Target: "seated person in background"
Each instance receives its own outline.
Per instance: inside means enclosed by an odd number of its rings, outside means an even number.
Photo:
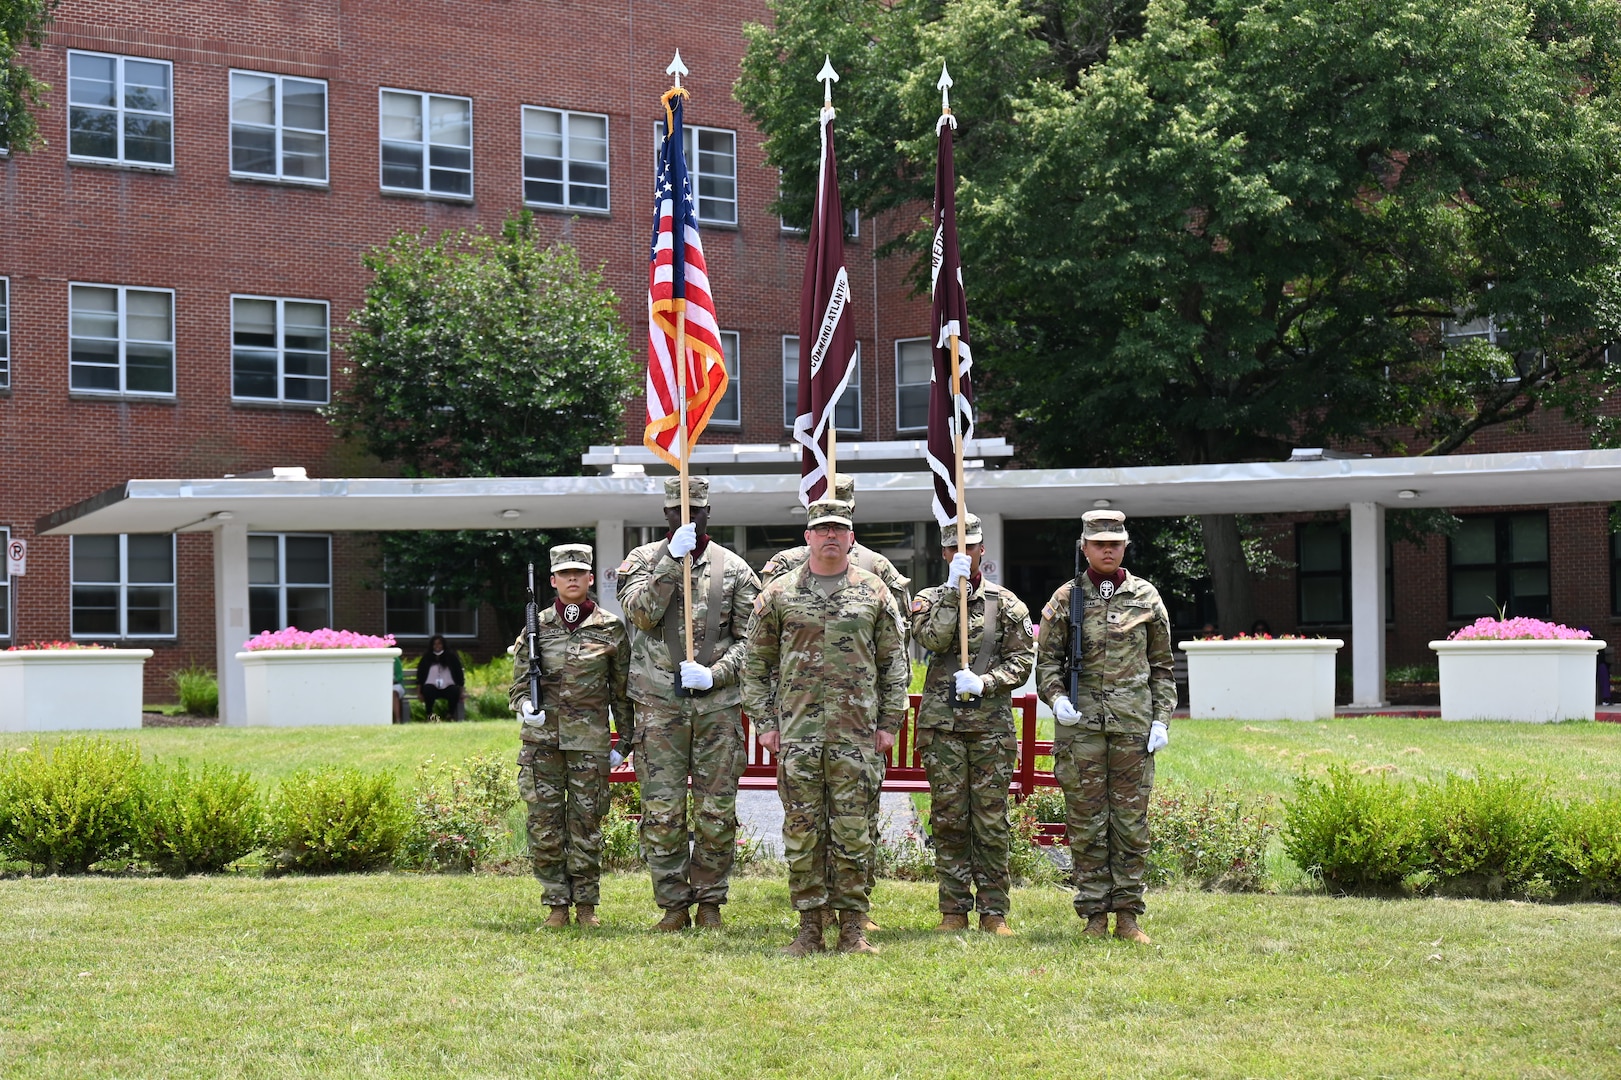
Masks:
[[[1259,637],[1270,636],[1272,632],[1268,622],[1264,619],[1258,617],[1251,626],[1250,635],[1254,637]]]
[[[434,635],[427,651],[417,665],[418,696],[424,702],[429,718],[433,718],[435,702],[442,700],[449,704],[448,718],[453,720],[463,718],[463,690],[465,679],[462,665],[456,653],[448,649],[443,635]]]

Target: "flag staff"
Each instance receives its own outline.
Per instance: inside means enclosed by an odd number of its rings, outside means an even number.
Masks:
[[[819,115],[819,125],[823,135],[824,150],[819,160],[819,171],[826,168],[827,157],[825,148],[827,125],[835,116],[831,95],[833,83],[839,81],[839,76],[831,65],[830,54],[824,53],[824,66],[815,77],[824,85],[824,102]],[[825,497],[832,498],[835,493],[834,479],[836,475],[837,437],[836,403],[827,428],[827,462],[825,482]],[[822,185],[827,182],[827,178],[819,176],[817,199],[822,198]],[[811,343],[801,342],[801,348],[807,347]],[[842,221],[836,225],[842,229]]]
[[[958,554],[966,552],[966,502],[963,433],[958,405],[961,391],[960,356],[960,334],[952,331],[949,338],[952,411],[951,417],[954,457],[954,482],[956,490],[956,533]],[[969,583],[965,580],[958,590],[959,653],[962,668],[969,668]],[[937,124],[937,133],[947,124],[955,131],[957,124],[949,104],[949,88],[954,84],[943,62],[941,75],[937,83],[942,95],[942,112]]]
[[[688,370],[686,336],[686,299],[678,296],[675,300],[675,328],[673,354],[677,372],[679,421],[678,432],[678,454],[681,520],[683,527],[691,521],[689,482],[690,462],[687,380]],[[685,643],[685,660],[692,661],[695,657],[692,629],[692,560],[690,552],[682,558],[683,637]],[[667,113],[666,139],[675,137],[673,113],[670,103],[676,95],[687,99],[691,95],[681,84],[681,76],[689,72],[677,51],[666,71],[673,78],[673,85],[661,98]],[[682,193],[676,191],[674,198],[682,198]]]

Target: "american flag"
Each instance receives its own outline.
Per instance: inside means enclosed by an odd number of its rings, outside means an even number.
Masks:
[[[955,439],[959,434],[964,443],[974,438],[974,412],[971,373],[972,363],[955,214],[953,148],[954,117],[943,114],[938,125],[937,175],[933,211],[931,294],[932,367],[925,457],[934,477],[933,511],[941,527],[955,523],[959,508],[959,495],[955,481]],[[953,400],[951,390],[951,336],[958,337],[959,395]]]
[[[680,458],[696,442],[725,393],[728,381],[716,315],[696,220],[695,200],[683,150],[682,95],[676,94],[670,102],[668,128],[659,153],[649,288],[649,347],[647,377],[647,419],[643,444],[673,467],[680,469]],[[680,443],[680,395],[677,362],[686,366],[686,410],[688,431],[684,448]],[[676,357],[677,321],[681,312],[685,312],[683,356]]]
[[[843,251],[844,216],[837,184],[833,129],[833,110],[826,106],[821,115],[822,152],[816,199],[813,209],[801,298],[799,364],[796,417],[792,437],[802,448],[801,502],[807,506],[824,497],[829,487],[828,434],[835,426],[835,408],[851,377],[856,344],[853,324],[848,315],[850,287]]]

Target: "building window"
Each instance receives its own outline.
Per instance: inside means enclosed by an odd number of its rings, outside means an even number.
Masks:
[[[696,202],[697,217],[701,223],[737,224],[736,134],[729,130],[683,125],[684,153]],[[665,134],[664,121],[658,121],[656,127],[658,144],[662,144]]]
[[[330,537],[325,535],[285,534],[249,534],[248,539],[249,607],[250,633],[280,630],[292,626],[306,631],[332,626]]]
[[[1470,620],[1482,616],[1496,616],[1500,610],[1508,617],[1527,616],[1548,617],[1551,613],[1548,531],[1546,512],[1529,512],[1464,517],[1457,533],[1449,541],[1449,617],[1455,620]]]
[[[847,385],[835,408],[835,426],[838,431],[860,433],[860,395],[861,363],[860,343],[857,342]],[[800,357],[799,352],[799,339],[797,335],[783,335],[782,344],[784,397],[784,426],[792,429],[798,412],[797,400]]]
[[[232,298],[232,394],[234,398],[302,403],[324,403],[328,400],[329,362],[328,305],[324,302],[237,296]]]
[[[1621,533],[1612,533],[1610,538],[1611,554],[1612,603],[1612,613],[1621,615]]]
[[[151,638],[175,636],[175,551],[173,534],[149,535],[131,534],[111,536],[75,536],[71,538],[71,636],[90,638]]]
[[[230,75],[230,170],[234,174],[301,182],[321,183],[327,181],[327,85],[322,81],[233,70]]]
[[[10,578],[8,574],[0,573],[0,640],[9,640],[12,635],[12,627],[10,596]],[[3,551],[9,542],[9,528],[0,527],[0,551]]]
[[[932,351],[928,337],[896,341],[896,430],[921,430],[927,428],[929,409],[929,395],[933,366]]]
[[[120,394],[172,395],[174,391],[174,324],[172,291],[115,286],[71,285],[70,290],[70,388],[74,391]]]
[[[69,157],[74,158],[163,167],[172,167],[172,65],[168,62],[70,50],[68,55],[69,107]]]
[[[1341,522],[1299,524],[1296,529],[1297,579],[1299,622],[1303,624],[1342,624],[1350,621],[1350,536]]]
[[[384,89],[380,93],[380,143],[381,187],[386,190],[418,192],[462,198],[472,197],[471,100],[467,98]]]
[[[477,607],[460,601],[433,600],[427,588],[412,589],[391,589],[386,592],[385,607],[386,632],[398,638],[428,638],[435,634],[451,638],[475,638],[478,634]]]
[[[740,390],[740,367],[739,363],[740,335],[734,331],[720,331],[725,367],[728,377],[727,389],[711,416],[711,423],[725,425],[741,425]]]
[[[525,202],[532,205],[604,212],[609,210],[608,118],[604,115],[525,106],[523,110],[523,166]]]
[[[9,281],[5,278],[0,278],[0,389],[9,389]]]

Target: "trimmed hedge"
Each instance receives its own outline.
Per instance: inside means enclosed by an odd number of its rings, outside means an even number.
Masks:
[[[149,766],[142,781],[136,818],[134,855],[169,875],[218,872],[256,849],[265,814],[256,788],[248,773],[219,765],[205,765],[194,773],[183,761],[167,768]]]
[[[136,746],[99,737],[74,736],[63,740],[47,752],[37,740],[29,747],[0,756],[0,857],[27,863],[34,872],[77,874],[102,860],[127,854],[135,837],[141,779],[141,754]]]
[[[305,872],[365,871],[385,867],[393,861],[409,825],[410,815],[389,774],[366,775],[358,770],[330,766],[296,773],[283,781],[269,807],[264,845],[277,869]]]

